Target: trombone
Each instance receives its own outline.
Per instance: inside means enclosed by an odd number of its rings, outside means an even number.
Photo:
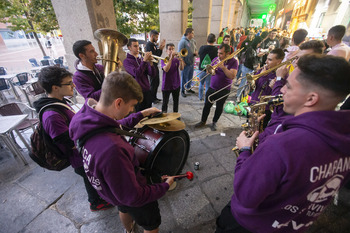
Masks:
[[[207,72],[207,75],[206,75],[198,81],[200,82],[205,79],[208,75],[215,75],[215,71],[218,67],[218,66],[237,55],[244,49],[242,48],[241,48],[230,55],[226,57],[226,58],[214,65],[213,66],[208,64],[205,69],[204,69],[200,72],[194,76],[194,77],[184,84],[184,88],[186,91],[190,90],[193,86],[189,87],[191,88],[186,88],[186,85],[188,85],[188,83],[192,82],[195,77],[200,76],[198,75],[205,71]],[[214,63],[218,61],[219,60],[218,56],[217,58],[214,62]],[[211,65],[213,63],[212,61]]]
[[[247,83],[246,85],[241,88],[243,88],[248,85],[249,85],[252,87],[256,86],[255,85],[255,81],[261,77],[270,73],[285,65],[287,65],[291,63],[296,59],[299,58],[296,56],[292,58],[271,68],[256,75],[247,74],[245,77],[247,78]],[[229,87],[233,84],[232,83],[228,85],[215,92],[208,96],[208,100],[210,103],[214,103],[230,95],[232,91],[225,95],[215,100],[212,100],[209,98],[216,94]]]

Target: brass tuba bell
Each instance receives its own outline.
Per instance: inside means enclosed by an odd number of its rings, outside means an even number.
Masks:
[[[95,38],[99,39],[102,45],[102,58],[104,69],[104,73],[105,77],[111,72],[116,70],[118,67],[118,53],[119,47],[126,45],[128,41],[127,37],[123,34],[115,30],[103,28],[96,30],[94,33]]]

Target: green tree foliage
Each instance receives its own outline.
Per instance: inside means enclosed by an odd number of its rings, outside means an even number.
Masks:
[[[117,30],[128,36],[131,34],[145,33],[145,39],[147,33],[151,30],[159,30],[159,13],[158,0],[114,0],[114,3],[116,15]]]
[[[35,38],[44,56],[47,55],[46,54],[37,36],[37,32],[50,32],[51,30],[58,29],[58,24],[55,13],[53,9],[52,4],[50,0],[0,0],[0,22],[8,23],[8,28],[14,31],[18,30],[22,30],[26,32],[26,33],[33,32]]]

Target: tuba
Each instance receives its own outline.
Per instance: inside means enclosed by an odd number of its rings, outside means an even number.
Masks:
[[[102,45],[102,60],[104,68],[104,73],[105,77],[111,72],[116,70],[118,68],[118,53],[119,47],[126,45],[128,41],[127,37],[123,34],[115,30],[103,28],[96,30],[94,33],[95,38],[99,39]]]

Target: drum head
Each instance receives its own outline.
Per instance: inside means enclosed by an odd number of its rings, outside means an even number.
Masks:
[[[164,134],[160,141],[147,159],[145,166],[149,172],[148,173],[147,178],[150,183],[161,183],[161,175],[167,175],[171,176],[179,174],[182,170],[184,166],[188,156],[190,145],[189,134],[184,130],[173,132]]]

